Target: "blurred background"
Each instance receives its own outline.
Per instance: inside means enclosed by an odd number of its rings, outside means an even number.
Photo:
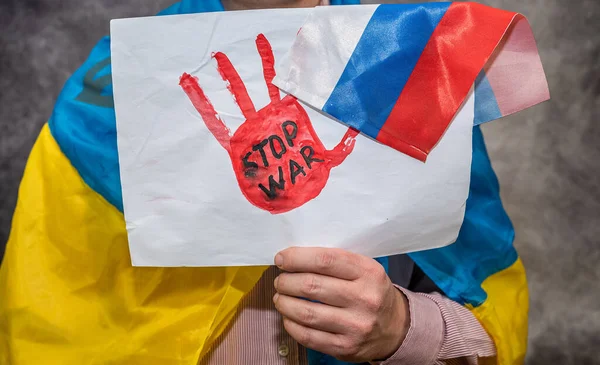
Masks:
[[[527,364],[600,364],[600,357],[596,354],[600,337],[600,144],[600,1],[516,0],[485,0],[485,4],[523,13],[527,16],[532,26],[549,83],[552,100],[509,117],[485,125],[483,129],[493,164],[500,181],[503,201],[517,231],[516,246],[527,268],[530,290],[530,341]],[[50,115],[55,101],[65,81],[81,64],[98,39],[109,32],[109,19],[151,15],[174,2],[163,0],[0,0],[0,258],[7,240],[20,181],[28,154],[42,126]]]

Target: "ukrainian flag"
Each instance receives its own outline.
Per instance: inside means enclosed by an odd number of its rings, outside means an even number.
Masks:
[[[66,83],[48,124],[44,126],[30,155],[21,184],[10,236],[0,274],[0,364],[162,364],[196,364],[231,320],[242,297],[251,290],[264,271],[264,267],[194,268],[148,268],[131,266],[122,207],[110,70],[109,38],[105,37],[95,46],[87,60]],[[412,258],[446,295],[470,308],[494,340],[498,351],[497,364],[519,364],[523,362],[527,336],[528,295],[524,269],[512,244],[515,232],[500,203],[497,181],[486,152],[481,132],[475,127],[471,183],[465,218],[457,243],[444,248],[411,254]],[[183,1],[165,10],[163,14],[186,13],[223,10],[219,1]]]

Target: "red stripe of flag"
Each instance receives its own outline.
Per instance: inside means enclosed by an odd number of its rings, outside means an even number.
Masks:
[[[377,140],[422,161],[426,160],[428,154],[440,139],[467,95],[477,76],[510,25],[516,13],[491,8],[475,3],[452,3],[434,31],[408,80],[404,89],[378,135]]]

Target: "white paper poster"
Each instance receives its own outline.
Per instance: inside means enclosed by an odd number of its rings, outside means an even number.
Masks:
[[[438,247],[454,242],[462,223],[469,186],[474,105],[472,92],[440,142],[424,163],[352,131],[342,124],[319,113],[267,83],[273,76],[272,62],[278,62],[288,50],[310,9],[285,9],[169,16],[115,20],[111,22],[112,75],[117,121],[117,136],[125,217],[132,260],[135,266],[219,266],[272,264],[275,253],[289,246],[337,247],[374,257]]]

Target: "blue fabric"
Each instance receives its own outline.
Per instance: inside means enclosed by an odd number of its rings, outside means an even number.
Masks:
[[[307,349],[307,357],[309,365],[350,365],[354,363],[348,363],[337,359],[332,356],[328,355],[309,349]],[[364,363],[366,365],[369,363]]]
[[[70,78],[66,83],[57,101],[49,122],[50,130],[61,149],[88,185],[120,210],[122,210],[122,202],[115,128],[115,114],[112,104],[112,85],[97,82],[102,76],[110,74],[110,46],[108,37],[104,37],[98,42],[85,62]]]
[[[87,60],[67,81],[56,103],[49,122],[50,131],[63,152],[67,156],[82,178],[88,185],[121,211],[123,210],[116,139],[116,120],[113,106],[110,61],[110,40],[108,36],[101,39],[92,50]],[[217,11],[224,10],[219,0],[188,1],[173,4],[159,14],[164,15],[186,13]]]
[[[450,298],[461,303],[481,304],[486,296],[481,287],[481,282],[490,275],[510,266],[516,259],[517,255],[512,245],[514,231],[500,201],[498,183],[491,166],[479,127],[473,129],[473,155],[470,192],[467,202],[465,218],[457,242],[449,247],[410,254],[411,258]],[[116,125],[112,97],[112,88],[110,74],[110,37],[104,37],[96,45],[85,62],[68,80],[59,97],[49,122],[51,132],[62,150],[89,186],[122,211],[122,201],[116,140]],[[219,0],[185,0],[162,11],[161,15],[215,11],[223,11]],[[310,365],[324,364],[339,365],[344,363],[315,351],[308,350]],[[474,96],[489,100],[484,80]],[[330,2],[334,4],[353,4],[359,2],[354,0]],[[387,270],[389,260],[385,257],[377,259]]]
[[[209,12],[223,11],[225,10],[220,0],[184,0],[174,4],[158,13],[158,15],[164,15],[187,14]]]
[[[474,125],[478,125],[490,121],[497,119],[502,117],[495,95],[487,78],[484,70],[482,70],[477,77],[475,83],[475,108]]]
[[[512,244],[514,239],[514,229],[502,205],[499,193],[499,184],[488,157],[482,133],[478,125],[473,130],[473,147],[470,188],[466,206],[465,217],[456,242],[446,247],[408,254],[412,259],[435,284],[451,299],[463,304],[468,303],[476,307],[486,299],[486,294],[480,284],[489,276],[511,266],[517,260],[517,253]]]
[[[375,139],[391,112],[431,35],[451,3],[423,3],[421,4],[406,4],[380,5],[374,12],[334,89],[322,110]]]
[[[389,265],[388,261],[389,263],[388,257],[379,257],[374,259],[379,262],[383,267],[385,270],[387,274],[389,266]]]

